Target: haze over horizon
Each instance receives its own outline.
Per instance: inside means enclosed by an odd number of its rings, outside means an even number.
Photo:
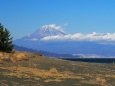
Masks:
[[[79,37],[84,36],[84,34],[91,34],[94,32],[101,34],[110,33],[106,35],[106,38],[109,37],[108,39],[115,40],[114,36],[113,38],[115,31],[115,8],[115,4],[114,6],[115,1],[113,0],[72,0],[30,0],[26,1],[22,0],[1,0],[1,4],[2,3],[0,6],[1,10],[0,17],[0,21],[4,26],[5,27],[11,31],[12,36],[16,39],[20,38],[28,34],[30,34],[32,33],[41,27],[45,25],[54,24],[61,28],[66,32],[69,34],[74,34],[78,33],[82,34]]]

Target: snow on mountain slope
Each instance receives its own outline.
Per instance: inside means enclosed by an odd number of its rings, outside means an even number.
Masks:
[[[52,25],[47,25],[43,26],[39,29],[33,33],[29,35],[22,38],[23,39],[31,39],[35,40],[40,39],[47,36],[53,36],[58,35],[63,36],[61,35],[66,35],[66,34],[60,27],[55,25],[56,24],[50,24]]]

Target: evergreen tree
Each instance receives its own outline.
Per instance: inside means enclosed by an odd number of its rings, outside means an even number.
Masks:
[[[10,33],[7,29],[3,27],[3,24],[2,26],[0,22],[0,51],[5,52],[11,52],[13,50],[14,46],[12,43],[12,41],[13,37],[10,37]]]

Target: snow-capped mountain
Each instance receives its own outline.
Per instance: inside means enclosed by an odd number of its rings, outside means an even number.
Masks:
[[[66,35],[66,33],[54,25],[46,25],[42,27],[33,33],[22,38],[25,39],[31,39],[35,40],[40,39],[47,36],[51,36],[60,35],[58,36]]]
[[[115,33],[113,34],[108,33],[106,34],[99,34],[94,32],[91,34],[84,34],[78,33],[73,35],[69,34],[66,34],[61,28],[61,27],[54,24],[50,24],[52,25],[45,25],[43,26],[39,29],[33,33],[20,39],[17,39],[13,41],[13,43],[19,46],[27,47],[28,48],[35,49],[39,51],[42,50],[42,51],[46,51],[55,53],[64,54],[75,54],[73,55],[78,54],[92,55],[111,56],[115,56],[115,45],[108,44],[104,41],[107,40],[109,40],[111,43],[111,40],[114,40]],[[58,40],[59,38],[62,39],[67,39],[65,40]],[[54,40],[49,40],[49,39],[53,39]],[[47,41],[48,40],[50,41]]]

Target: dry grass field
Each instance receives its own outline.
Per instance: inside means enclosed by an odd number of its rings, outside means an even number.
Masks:
[[[63,60],[59,59],[49,58],[43,56],[39,54],[34,53],[22,52],[15,52],[14,54],[0,53],[0,86],[115,86],[115,64],[104,64],[94,63],[76,62]]]

